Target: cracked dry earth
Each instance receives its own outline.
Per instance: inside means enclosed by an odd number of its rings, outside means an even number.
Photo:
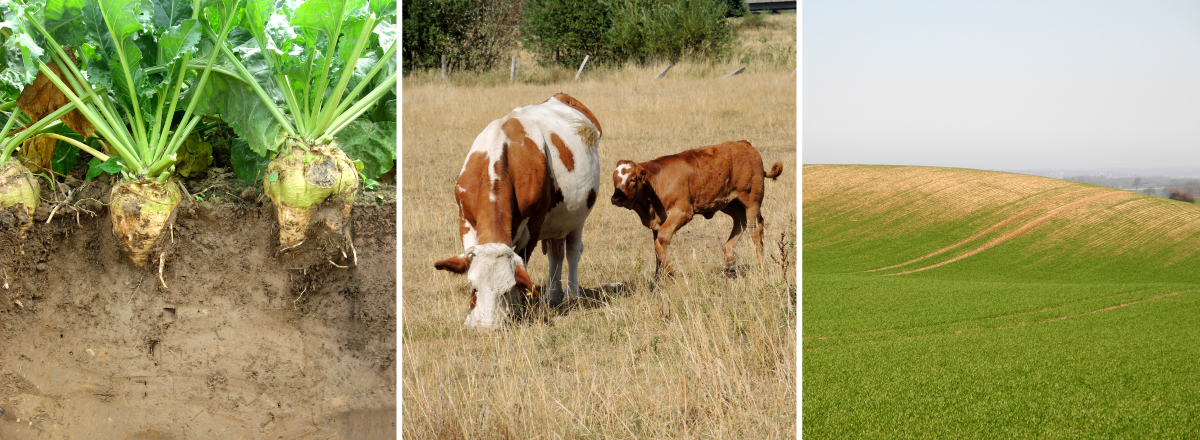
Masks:
[[[312,240],[286,255],[275,256],[278,233],[271,204],[262,197],[227,197],[218,202],[182,203],[172,232],[168,232],[161,278],[157,258],[140,269],[120,255],[103,205],[108,186],[100,183],[76,199],[97,201],[54,210],[44,202],[34,217],[38,221],[23,241],[0,215],[0,439],[82,439],[395,438],[396,388],[396,204],[369,194],[353,211],[353,250],[343,256],[343,246],[331,233]]]

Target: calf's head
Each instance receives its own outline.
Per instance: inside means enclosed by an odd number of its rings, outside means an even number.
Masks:
[[[470,309],[464,324],[481,333],[487,333],[500,328],[505,322],[512,309],[511,305],[525,292],[535,298],[539,295],[525,268],[522,258],[514,253],[509,246],[499,243],[487,243],[470,247],[462,254],[435,263],[435,268],[459,274],[466,273],[472,289]]]
[[[614,192],[611,199],[611,204],[632,209],[632,205],[634,201],[640,199],[645,188],[648,184],[648,176],[646,170],[634,162],[626,160],[619,160],[613,174]]]

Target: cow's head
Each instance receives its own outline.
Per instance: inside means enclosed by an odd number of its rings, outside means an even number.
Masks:
[[[468,248],[463,254],[435,263],[435,268],[459,274],[466,273],[472,289],[470,309],[465,321],[465,325],[482,333],[487,333],[502,326],[511,312],[511,306],[524,292],[535,298],[539,295],[525,268],[522,258],[514,253],[509,246],[499,243],[485,243]]]
[[[626,160],[619,160],[613,174],[614,192],[611,199],[611,204],[632,209],[632,202],[642,197],[642,192],[648,183],[648,176],[646,170],[634,162]]]

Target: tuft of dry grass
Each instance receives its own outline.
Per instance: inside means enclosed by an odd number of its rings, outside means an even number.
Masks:
[[[794,294],[796,219],[796,81],[789,71],[750,72],[728,79],[679,75],[652,81],[653,69],[632,68],[575,82],[470,87],[406,78],[403,91],[403,389],[403,434],[407,438],[788,438],[796,433],[796,303]],[[566,92],[590,107],[605,130],[600,145],[602,182],[600,196],[585,228],[580,280],[590,300],[570,310],[547,310],[548,318],[524,320],[493,336],[481,337],[462,326],[470,296],[466,278],[434,270],[432,262],[462,252],[452,189],[471,143],[486,124],[519,106],[540,103],[557,92]],[[757,265],[748,233],[737,247],[739,278],[724,278],[722,248],[733,222],[722,213],[707,221],[699,216],[675,235],[670,250],[679,277],[654,281],[652,236],[632,212],[609,204],[612,168],[620,158],[641,161],[693,148],[744,138],[759,149],[767,166],[782,160],[785,172],[775,181],[767,180],[763,205],[765,262]],[[538,252],[528,264],[539,288],[547,281],[547,259]],[[623,283],[626,289],[604,289],[609,283]]]

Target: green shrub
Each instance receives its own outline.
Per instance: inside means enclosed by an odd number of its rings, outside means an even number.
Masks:
[[[722,58],[727,55],[737,35],[725,19],[726,7],[724,0],[675,0],[669,4],[661,4],[655,11],[651,48],[655,56],[664,57],[674,62],[685,56],[699,59]]]
[[[674,63],[685,57],[697,59],[720,59],[728,55],[736,37],[734,30],[724,18],[727,11],[726,0],[675,0],[665,1],[643,0],[616,0],[613,4],[613,24],[608,35],[609,44],[613,53],[623,60],[631,60],[640,63],[664,59]]]
[[[525,48],[539,57],[542,63],[547,65],[578,66],[587,54],[598,61],[612,63],[605,37],[611,25],[610,8],[607,3],[593,0],[527,0],[523,7],[523,16],[521,22],[521,41]]]
[[[544,64],[576,67],[588,53],[599,63],[614,64],[632,61],[642,64],[653,61],[665,60],[676,62],[685,57],[700,59],[722,59],[730,54],[736,34],[725,18],[728,6],[725,0],[620,0],[600,1],[568,0],[530,0],[525,4],[522,25],[522,40],[526,49],[539,56]]]
[[[746,0],[725,0],[727,7],[726,17],[741,17],[751,15]]]
[[[404,75],[415,69],[440,68],[440,57],[446,54],[451,68],[457,70],[487,70],[504,61],[516,46],[516,26],[519,19],[519,0],[403,0],[402,20]]]

